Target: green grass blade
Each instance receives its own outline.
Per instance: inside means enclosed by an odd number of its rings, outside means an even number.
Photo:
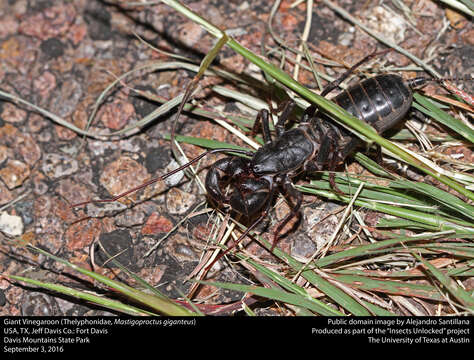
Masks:
[[[342,290],[311,270],[302,270],[301,275],[318,289],[342,307],[351,313],[358,316],[368,316],[372,314],[356,300]],[[279,249],[275,247],[273,254],[289,264],[295,272],[299,272],[304,265]],[[269,243],[262,239],[261,240],[270,248],[271,246]]]
[[[443,111],[438,108],[426,97],[415,92],[414,97],[415,101],[412,106],[449,128],[457,133],[472,143],[474,143],[474,130],[467,125]]]
[[[253,293],[253,294],[277,301],[279,301],[308,309],[318,314],[325,316],[335,316],[335,310],[329,311],[326,306],[322,306],[313,299],[309,299],[300,295],[288,292],[275,288],[268,288],[249,285],[238,284],[218,282],[214,282],[200,281],[200,283],[230,290]]]
[[[369,244],[356,246],[333,254],[328,255],[323,258],[319,259],[313,261],[310,266],[316,266],[320,268],[335,266],[347,262],[352,259],[369,257],[375,254],[394,252],[397,248],[406,248],[410,243],[424,241],[432,239],[435,239],[446,236],[446,232],[440,232],[442,233],[425,234],[414,236],[404,237],[400,237],[392,239],[384,240]]]
[[[437,208],[426,204],[410,194],[399,191],[392,190],[391,188],[377,185],[354,178],[348,178],[350,177],[336,175],[336,182],[340,190],[349,196],[355,193],[356,187],[363,183],[364,187],[359,194],[358,198],[368,201],[370,200],[402,206],[427,209],[432,208],[433,210]],[[304,187],[309,187],[316,189],[329,191],[333,190],[328,180],[313,180]],[[321,179],[327,179],[326,174]],[[344,184],[341,180],[346,180]]]
[[[436,229],[440,231],[447,231],[452,230],[457,232],[461,236],[474,234],[474,227],[461,222],[455,221],[435,214],[427,216],[425,212],[413,210],[414,209],[401,208],[397,206],[382,203],[370,200],[366,200],[356,199],[354,203],[355,205],[403,218],[419,223],[422,228],[424,227],[431,231]],[[331,191],[319,190],[307,187],[308,186],[297,186],[297,189],[304,192],[313,194],[331,199],[343,201],[349,203],[352,197],[336,195]]]
[[[422,244],[418,245],[418,248],[423,249],[434,251],[436,253],[444,253],[452,257],[470,259],[474,259],[474,248],[467,246],[463,246],[459,244],[455,243],[434,243],[430,244]]]
[[[359,316],[368,316],[372,314],[356,300],[336,286],[331,283],[311,270],[305,270],[301,272],[301,275],[318,289],[329,297],[342,307],[354,315]],[[287,256],[287,258],[294,270],[298,272],[302,265],[302,264],[294,260]]]
[[[194,315],[194,313],[166,298],[160,296],[152,295],[143,292],[116,281],[110,279],[102,275],[80,267],[53,255],[43,250],[31,245],[28,245],[29,248],[59,262],[64,264],[76,271],[77,271],[109,287],[138,302],[150,307],[163,314],[175,316],[187,316]]]
[[[415,253],[412,253],[415,258],[422,262],[425,268],[449,291],[461,304],[467,308],[472,312],[474,312],[474,297],[470,293],[466,291],[458,285],[455,281],[432,265],[432,264],[423,259],[422,257]]]
[[[468,217],[474,220],[474,207],[466,202],[463,201],[457,197],[445,191],[428,184],[420,182],[415,182],[404,180],[396,180],[398,181],[391,182],[389,186],[400,189],[411,189],[426,196],[427,196],[443,205],[443,206],[451,209],[457,212],[462,216]]]
[[[394,313],[375,305],[369,302],[363,300],[362,302],[366,308],[370,310],[375,316],[395,316],[398,315]]]
[[[80,291],[72,288],[57,284],[44,282],[20,276],[12,275],[3,275],[12,279],[53,291],[69,296],[70,296],[96,304],[103,307],[130,315],[138,316],[147,315],[158,315],[148,311],[147,311],[122,303],[118,301],[95,295],[88,292]]]
[[[461,2],[471,10],[471,14],[469,15],[474,16],[474,1],[470,0],[460,0],[460,2]]]
[[[312,263],[307,269],[302,271],[300,275],[306,279],[320,291],[330,298],[336,303],[351,313],[358,316],[368,316],[373,314],[358,301],[330,282],[321,276],[315,273],[312,269],[314,267]],[[290,265],[295,273],[297,273],[302,269],[303,264],[277,248],[274,248],[273,254]],[[297,291],[299,297],[301,292],[297,289],[282,281],[280,285],[287,288],[291,291]],[[264,244],[268,248],[272,247],[270,243],[261,237],[257,236],[260,242]],[[236,223],[239,227],[244,228],[243,225]],[[274,277],[274,280],[279,281],[278,277]],[[306,298],[306,294],[302,297]],[[384,311],[381,308],[380,311]]]
[[[454,223],[465,228],[464,235],[473,231],[474,207],[455,196],[433,186],[428,184],[415,182],[401,179],[393,181],[386,187],[382,187],[344,174],[345,175],[336,175],[336,181],[340,190],[350,195],[354,192],[355,187],[363,183],[364,188],[358,197],[359,201],[376,202],[394,205],[400,208],[408,208],[418,210],[426,213],[428,218],[432,214],[437,218],[439,223]],[[438,229],[438,225],[421,221],[424,225],[419,224],[421,217],[419,217],[414,224],[415,219],[407,220],[393,220],[381,219],[381,226],[387,226],[391,223],[406,226],[409,224],[416,225],[417,228],[422,228],[434,230]],[[333,192],[328,180],[324,181],[312,181],[309,185],[311,188],[324,190]],[[329,179],[325,172],[321,179]],[[352,187],[344,184],[354,185]]]
[[[353,287],[373,292],[379,292],[391,294],[422,298],[437,301],[441,301],[445,299],[440,295],[438,291],[434,286],[414,284],[406,281],[383,280],[375,279],[366,276],[352,275],[339,275],[335,277],[341,282],[349,284]]]
[[[395,178],[393,177],[395,176],[386,170],[376,162],[360,152],[357,152],[354,156],[355,160],[356,160],[363,166],[369,170],[372,174],[380,176],[387,178]]]
[[[110,263],[114,266],[118,268],[132,278],[139,284],[150,292],[155,294],[155,295],[163,298],[167,297],[157,289],[140,277],[131,271],[126,267],[116,260],[113,255],[107,253],[105,249],[101,247],[101,250],[106,254],[107,258],[106,264],[107,263],[111,262]]]
[[[434,231],[439,230],[435,226],[431,226],[426,224],[420,224],[419,222],[403,219],[393,219],[381,218],[376,225],[378,229],[383,228],[399,229],[424,230],[429,230]]]
[[[316,299],[311,298],[306,291],[306,290],[292,282],[286,278],[270,269],[242,256],[244,255],[236,254],[240,258],[246,261],[262,273],[267,276],[272,280],[283,288],[297,295],[299,295],[312,301],[318,304],[323,309],[317,313],[325,312],[325,314],[332,314],[330,316],[340,316],[345,315],[322,302]]]
[[[357,275],[369,277],[374,278],[378,278],[387,279],[385,278],[401,279],[414,278],[425,277],[425,275],[421,273],[416,269],[402,270],[399,271],[395,270],[390,271],[368,270],[346,269],[338,269],[333,271],[334,274],[353,275]],[[460,266],[456,268],[452,268],[445,270],[440,270],[448,276],[459,277],[474,277],[474,270],[472,262],[470,265]]]
[[[236,150],[253,151],[250,149],[246,148],[232,144],[210,139],[200,138],[188,136],[176,135],[175,140],[179,142],[182,142],[198,146],[209,149],[224,148],[228,148],[230,153],[232,149]],[[166,133],[163,137],[168,140],[170,139],[170,135]]]

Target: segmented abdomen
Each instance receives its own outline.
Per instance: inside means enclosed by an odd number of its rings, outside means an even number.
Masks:
[[[343,91],[334,98],[332,100],[354,116],[370,124],[380,133],[394,126],[396,122],[402,119],[410,107],[412,100],[412,91],[409,89],[400,76],[389,74],[375,76],[365,80]]]

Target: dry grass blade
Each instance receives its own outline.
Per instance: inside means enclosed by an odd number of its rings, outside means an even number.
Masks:
[[[470,293],[459,286],[454,280],[447,276],[430,263],[423,259],[419,254],[413,253],[414,257],[423,263],[423,264],[427,269],[444,287],[450,293],[465,307],[465,309],[474,314],[474,299]]]
[[[474,4],[472,0],[459,0],[461,1],[453,0],[438,0],[452,7],[461,11],[470,16],[474,16]]]

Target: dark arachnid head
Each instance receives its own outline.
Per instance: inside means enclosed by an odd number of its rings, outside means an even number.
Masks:
[[[268,143],[261,147],[254,155],[250,163],[251,170],[256,177],[267,175],[275,175],[283,173],[287,174],[301,167],[314,152],[314,145],[305,132],[300,128],[296,128],[284,132],[282,136],[271,143]]]

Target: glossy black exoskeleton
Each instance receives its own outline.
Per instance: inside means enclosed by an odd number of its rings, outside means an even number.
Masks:
[[[276,193],[282,192],[293,205],[292,210],[280,223],[275,231],[273,245],[275,245],[279,234],[287,222],[298,213],[302,202],[302,194],[293,187],[292,178],[303,172],[308,173],[329,169],[330,173],[330,182],[334,190],[340,192],[335,184],[333,173],[337,165],[341,164],[358,146],[362,145],[362,141],[343,127],[328,119],[324,115],[315,113],[315,109],[312,105],[306,110],[297,127],[289,130],[284,129],[294,105],[290,102],[285,108],[276,125],[276,138],[272,139],[269,129],[269,114],[267,110],[260,110],[255,123],[254,131],[262,125],[265,144],[249,159],[234,156],[223,158],[212,165],[206,177],[206,188],[211,198],[219,204],[227,204],[235,211],[249,217],[261,213],[260,217],[253,223],[252,228],[265,217]],[[373,126],[378,133],[382,133],[396,125],[406,114],[412,103],[412,87],[423,85],[426,79],[422,78],[406,81],[399,76],[388,74],[373,77],[354,85],[335,96],[332,100],[351,114]],[[231,189],[227,196],[224,190],[230,185]]]

